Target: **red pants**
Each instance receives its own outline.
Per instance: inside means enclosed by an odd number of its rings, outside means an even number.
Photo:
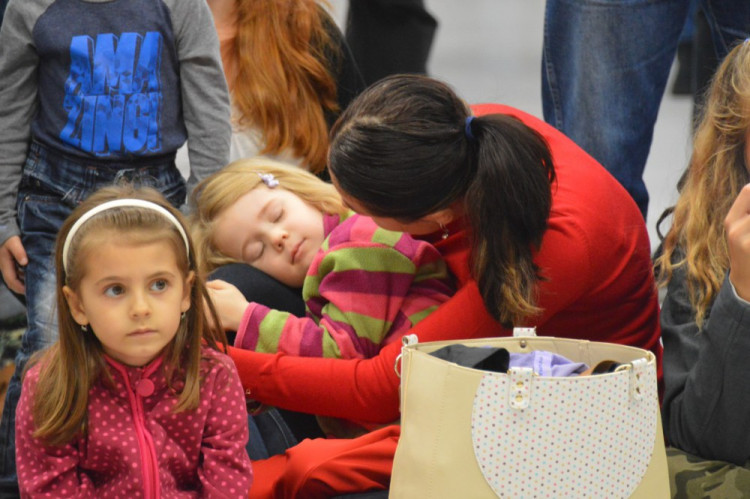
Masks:
[[[264,460],[253,461],[254,481],[249,494],[249,498],[328,498],[332,496],[343,494],[386,489],[389,485],[394,454],[400,433],[400,426],[392,425],[353,439],[307,439],[283,453]]]

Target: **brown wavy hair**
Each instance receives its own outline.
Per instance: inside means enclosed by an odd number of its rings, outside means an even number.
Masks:
[[[137,207],[117,207],[97,214],[85,223],[70,242],[67,271],[63,270],[62,246],[73,225],[84,213],[105,202],[116,199],[135,198],[154,202],[172,213],[187,232],[184,217],[156,191],[148,188],[138,189],[128,186],[115,186],[99,190],[78,206],[63,224],[56,241],[55,262],[57,270],[56,301],[59,325],[59,340],[49,349],[34,357],[29,366],[39,362],[41,366],[32,409],[36,429],[34,436],[49,445],[64,445],[86,431],[89,389],[104,375],[104,383],[114,384],[106,368],[101,343],[91,331],[83,332],[72,316],[63,292],[64,285],[76,291],[85,273],[84,258],[92,249],[88,235],[103,231],[115,232],[139,242],[167,240],[174,249],[178,265],[185,279],[194,271],[193,285],[190,291],[190,306],[174,338],[164,350],[162,368],[168,382],[180,395],[174,412],[195,409],[200,401],[200,382],[201,342],[217,350],[222,346],[226,349],[226,339],[224,331],[209,324],[220,324],[196,265],[195,249],[188,235],[190,251],[186,254],[184,241],[173,223],[157,212]],[[208,303],[208,312],[202,305]],[[213,323],[208,319],[210,313]]]
[[[334,76],[341,51],[328,32],[333,22],[322,6],[314,0],[237,0],[237,33],[226,56],[236,70],[230,83],[233,101],[240,112],[239,124],[256,126],[263,132],[265,143],[264,154],[276,154],[288,148],[302,159],[314,174],[325,169],[328,144],[328,129],[324,113],[338,111],[337,88]]]
[[[696,312],[696,323],[701,325],[719,290],[729,266],[728,250],[723,222],[733,202],[749,179],[745,153],[750,122],[750,43],[742,43],[732,49],[720,65],[709,87],[701,120],[695,132],[692,155],[679,198],[674,208],[672,225],[663,242],[663,253],[656,261],[660,285],[666,285],[677,268],[684,267],[687,278],[689,300]]]

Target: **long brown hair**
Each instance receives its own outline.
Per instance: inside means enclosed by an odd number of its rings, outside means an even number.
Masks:
[[[461,204],[468,219],[472,241],[471,260],[472,276],[476,279],[487,311],[504,325],[519,324],[539,312],[536,302],[536,283],[540,278],[532,257],[546,229],[551,205],[551,184],[555,176],[550,150],[542,136],[513,117],[499,114],[470,118],[470,110],[447,85],[431,78],[414,75],[398,75],[384,79],[370,87],[349,105],[332,129],[329,168],[339,187],[362,204],[371,215],[393,218],[408,223],[451,206],[455,201]]]
[[[148,188],[138,189],[127,186],[116,186],[99,190],[78,206],[63,224],[57,239],[55,257],[57,272],[56,301],[59,324],[59,339],[53,346],[38,357],[41,367],[33,407],[33,414],[36,430],[34,435],[49,445],[60,445],[70,442],[75,436],[85,432],[89,390],[103,375],[106,382],[111,384],[101,344],[92,332],[83,332],[72,316],[63,292],[64,285],[77,290],[85,271],[85,257],[93,250],[90,235],[111,230],[139,242],[167,240],[174,249],[178,267],[186,280],[192,270],[195,274],[190,294],[190,307],[180,325],[176,335],[164,351],[162,368],[170,386],[180,392],[176,412],[192,409],[198,406],[200,393],[200,351],[203,340],[210,347],[218,350],[220,344],[226,346],[226,338],[221,328],[211,327],[203,303],[208,303],[214,324],[220,324],[197,268],[194,248],[191,241],[188,256],[182,237],[176,227],[164,216],[152,210],[135,207],[119,207],[106,210],[94,216],[81,226],[70,242],[67,267],[63,266],[62,247],[72,226],[84,213],[105,202],[116,199],[133,198],[150,201],[170,211],[185,228],[184,218],[156,191]]]
[[[332,21],[322,6],[314,0],[237,0],[237,33],[228,55],[232,67],[236,68],[235,77],[230,83],[233,101],[240,112],[240,125],[253,125],[263,132],[265,143],[262,153],[275,154],[289,148],[309,166],[310,171],[316,174],[325,168],[328,143],[328,129],[324,113],[338,111],[337,90],[334,76],[341,52],[326,28]]]
[[[332,185],[301,169],[265,158],[254,158],[235,161],[202,181],[193,191],[193,201],[195,211],[191,218],[190,223],[202,270],[207,273],[224,264],[237,261],[220,252],[213,243],[216,219],[240,198],[261,184],[260,174],[272,174],[279,183],[280,187],[291,192],[322,213],[344,215],[347,211],[338,193]]]
[[[733,202],[749,178],[745,155],[750,124],[750,43],[745,42],[733,48],[720,65],[710,85],[702,117],[695,134],[692,155],[678,201],[674,208],[672,225],[663,242],[663,253],[656,261],[660,285],[666,285],[677,268],[685,267],[689,299],[696,312],[695,322],[701,325],[719,290],[729,266],[728,250],[723,222]]]

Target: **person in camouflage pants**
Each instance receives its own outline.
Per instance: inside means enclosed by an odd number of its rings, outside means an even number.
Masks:
[[[671,496],[676,499],[711,498],[721,499],[750,497],[750,467],[744,467],[721,461],[705,460],[670,446],[667,451]]]

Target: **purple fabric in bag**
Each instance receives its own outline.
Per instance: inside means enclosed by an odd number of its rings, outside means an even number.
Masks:
[[[565,377],[572,376],[577,376],[586,370],[589,367],[583,363],[573,362],[563,356],[546,351],[534,351],[529,353],[510,353],[509,367],[532,367],[535,373],[541,376]]]

